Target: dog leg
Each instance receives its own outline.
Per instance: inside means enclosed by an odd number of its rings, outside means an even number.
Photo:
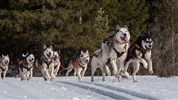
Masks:
[[[97,68],[98,67],[96,67],[92,65],[91,72],[91,82],[94,82],[94,74]]]
[[[41,70],[44,80],[47,81],[49,79],[49,75],[47,75],[48,71],[47,73],[47,69],[46,71],[43,67]]]
[[[148,69],[148,65],[146,61],[144,60],[146,59],[140,58],[139,57],[140,63],[142,63],[144,68],[147,69]]]
[[[133,77],[133,82],[138,82],[136,79],[136,74],[139,70],[140,64],[140,62],[135,62],[133,63],[134,69],[134,71],[132,75]]]
[[[54,75],[56,76],[59,70],[60,66],[59,64],[54,71]]]
[[[154,73],[152,66],[152,62],[151,58],[146,58],[145,56],[145,58],[148,63],[149,73],[152,74]]]
[[[2,79],[1,75],[2,73],[1,69],[0,71],[0,79]]]
[[[81,73],[82,69],[83,68],[78,68],[77,71],[77,75],[79,80],[82,81]]]
[[[118,69],[117,73],[117,77],[120,82],[122,78],[121,74],[122,76],[122,73],[121,72],[124,67],[124,62],[121,60],[117,60],[117,69]]]
[[[149,59],[147,60],[149,67],[149,73],[152,74],[154,73],[152,66],[152,62],[151,59]]]
[[[105,66],[107,75],[110,76],[111,76],[111,73],[109,68],[106,64]]]
[[[32,69],[28,72],[29,74],[27,80],[29,81],[32,77],[33,73],[33,69]]]
[[[65,76],[69,76],[69,74],[73,69],[74,68],[72,64],[67,67],[68,68],[69,68],[66,73]]]
[[[106,69],[105,65],[104,64],[101,68],[100,66],[102,73],[102,81],[105,81]]]
[[[5,71],[4,71],[2,79],[5,79],[7,70]]]
[[[85,73],[87,69],[87,63],[81,73],[83,79]]]
[[[131,63],[133,63],[133,60],[131,58],[130,60],[126,62],[124,69],[124,75],[127,79],[129,77],[129,73],[127,71],[128,68]]]
[[[112,66],[113,70],[113,74],[116,75],[117,75],[117,70],[116,59],[112,59],[110,62]]]

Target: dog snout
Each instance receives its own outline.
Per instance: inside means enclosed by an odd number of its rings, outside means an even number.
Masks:
[[[5,61],[5,64],[8,64],[8,61]]]
[[[151,46],[153,45],[149,45],[149,48],[153,47]]]
[[[125,33],[122,35],[125,37],[128,35]]]
[[[90,60],[86,60],[86,63],[90,62],[88,61]]]

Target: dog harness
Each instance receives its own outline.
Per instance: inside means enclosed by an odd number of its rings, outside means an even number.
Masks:
[[[98,58],[101,53],[101,49],[99,52],[93,54],[93,56],[97,57]]]
[[[28,67],[26,66],[28,66],[26,61],[23,59],[24,60],[19,60],[18,62],[20,69],[24,69],[23,68],[28,70],[26,71],[30,71],[33,67],[34,66]],[[23,70],[22,71],[23,73]]]
[[[72,64],[74,67],[75,68],[80,68],[78,67],[85,68],[81,65],[82,63],[78,56],[74,56],[70,59],[72,60]]]
[[[143,57],[144,57],[145,54],[147,50],[143,49],[144,48],[139,47],[139,45],[135,43],[129,50],[129,54],[135,57],[137,57],[137,55],[135,51],[137,50],[141,52]]]
[[[117,58],[121,57],[125,52],[120,52],[122,53],[118,52],[113,46],[113,48],[117,55]]]
[[[51,59],[49,62],[48,60],[44,58],[44,56],[42,56],[41,60],[42,58],[42,62],[43,60],[47,65],[47,69],[49,69],[49,66],[53,60]]]
[[[1,67],[0,67],[3,72],[6,70],[7,69],[5,69]]]
[[[72,61],[72,65],[73,64],[75,68],[80,68],[78,67],[85,68],[80,64],[82,63],[79,59],[75,59],[77,60]]]

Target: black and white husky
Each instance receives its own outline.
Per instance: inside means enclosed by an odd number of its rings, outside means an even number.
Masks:
[[[124,63],[127,56],[127,52],[130,44],[130,34],[127,27],[128,26],[120,27],[117,25],[116,30],[114,32],[113,36],[111,36],[104,40],[104,42],[102,44],[102,49],[101,47],[102,52],[101,56],[102,60],[101,61],[102,65],[101,66],[105,67],[105,66],[107,62],[109,58],[110,60],[110,62],[112,66],[114,76],[115,75],[120,81],[122,73],[120,72],[122,71],[124,67]],[[104,78],[103,81],[105,80]],[[105,71],[104,73],[106,73]]]
[[[32,78],[33,74],[33,70],[35,58],[36,57],[32,54],[27,54],[29,53],[25,54],[22,54],[22,58],[18,60],[19,67],[20,75],[22,81],[25,80],[30,80]]]
[[[91,81],[94,82],[94,75],[97,68],[101,68],[100,69],[102,73],[103,79],[102,79],[104,82],[105,72],[106,72],[109,77],[111,74],[111,73],[109,68],[106,64],[104,68],[103,65],[101,57],[101,51],[102,53],[101,49],[99,49],[95,51],[93,56],[91,60]]]
[[[77,75],[79,80],[81,81],[84,76],[85,73],[89,62],[90,57],[89,54],[88,50],[84,51],[86,52],[82,51],[81,51],[79,55],[75,56],[73,56],[70,60],[68,65],[68,69],[66,73],[66,76],[68,76],[70,72],[74,69],[74,75]]]
[[[60,54],[59,56],[60,52],[61,51],[54,51],[53,57],[54,61],[54,72],[53,70],[55,77],[58,73],[59,69],[61,65],[60,58]]]
[[[10,59],[8,55],[5,55],[4,57],[3,53],[1,58],[0,56],[0,80],[2,78],[3,80],[6,76],[6,73],[8,69],[9,65]],[[3,76],[1,78],[1,74],[3,73]]]
[[[54,54],[53,56],[54,52],[51,44],[48,48],[46,45],[44,45],[41,57],[39,61],[37,59],[36,64],[36,66],[39,66],[42,73],[43,77],[45,81],[48,80],[53,80],[55,78],[54,71],[54,59],[53,58]]]
[[[148,68],[150,74],[153,74],[152,63],[151,55],[151,51],[153,43],[153,41],[150,35],[146,33],[142,33],[137,39],[135,42],[135,43],[132,44],[128,51],[128,55],[125,63],[125,67],[124,72],[126,76],[128,74],[127,71],[128,68],[131,63],[132,63],[134,68],[132,69],[134,69],[132,74],[133,76],[133,81],[136,82],[137,82],[136,78],[136,74],[139,70],[139,68],[141,63],[146,70]]]

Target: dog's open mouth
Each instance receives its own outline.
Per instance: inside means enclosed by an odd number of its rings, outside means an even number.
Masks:
[[[32,64],[34,61],[32,58],[31,60],[28,61]]]
[[[149,47],[145,46],[146,50],[151,50],[151,47]]]
[[[6,61],[5,60],[4,65],[8,65],[8,61]]]
[[[51,58],[51,54],[47,54],[47,57],[50,58]]]
[[[130,46],[130,41],[125,37],[121,37],[121,40],[124,42],[129,44]]]

